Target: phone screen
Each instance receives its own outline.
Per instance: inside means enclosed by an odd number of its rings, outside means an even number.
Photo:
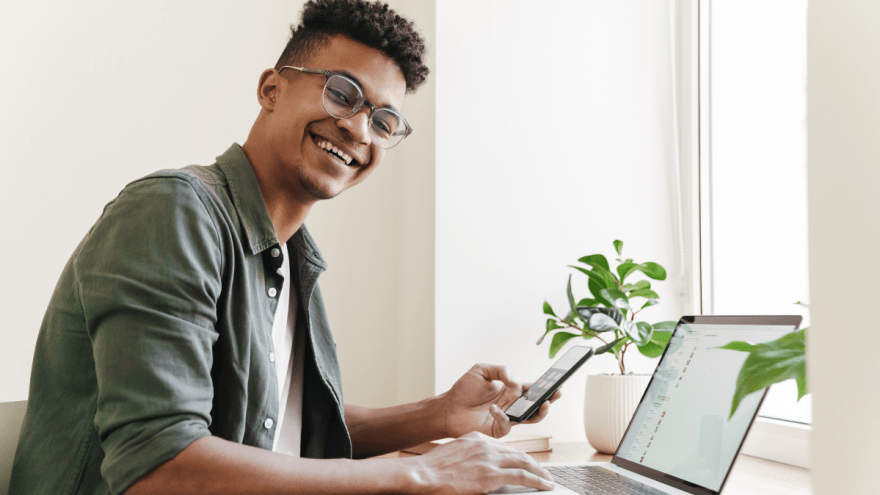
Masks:
[[[511,420],[519,422],[526,420],[561,386],[564,381],[576,371],[594,352],[593,347],[579,346],[574,346],[559,359],[537,380],[530,386],[528,390],[504,411]]]

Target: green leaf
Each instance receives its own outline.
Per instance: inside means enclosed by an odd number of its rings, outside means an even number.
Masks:
[[[798,401],[804,396],[808,393],[807,382],[807,377],[806,373],[798,375],[796,379],[798,390]]]
[[[746,342],[740,341],[733,341],[723,346],[717,347],[720,349],[734,350],[738,351],[747,352],[751,352],[755,346]]]
[[[622,337],[611,342],[596,349],[594,355],[597,355],[605,353],[611,350],[616,346],[623,343],[626,339],[626,337]]]
[[[800,330],[786,335],[774,341],[755,345],[743,364],[737,380],[730,417],[735,413],[742,399],[773,384],[790,379],[796,379],[801,393],[801,383],[806,391],[806,347],[805,330]]]
[[[603,288],[616,287],[616,284],[611,277],[610,274],[606,275],[597,270],[588,270],[582,267],[575,266],[570,264],[569,266],[578,270],[587,275],[590,279],[591,283],[595,282]]]
[[[619,329],[617,322],[609,316],[603,313],[596,313],[591,315],[587,324],[588,328],[598,333]]]
[[[659,299],[659,295],[655,292],[649,289],[638,289],[640,290],[635,290],[630,293],[628,297],[642,297],[650,299]]]
[[[607,259],[603,255],[599,254],[595,254],[593,255],[585,256],[578,259],[579,262],[589,265],[595,268],[605,269],[604,270],[610,273],[610,268]]]
[[[645,280],[641,280],[632,285],[637,289],[650,289],[651,285],[650,282],[649,282]]]
[[[655,305],[659,304],[659,300],[657,299],[650,299],[640,308],[642,309]]]
[[[557,332],[554,336],[551,342],[549,354],[550,358],[553,358],[565,344],[569,340],[574,337],[578,337],[579,335],[571,333],[565,332]]]
[[[672,332],[662,331],[658,331],[655,329],[651,336],[650,342],[642,346],[638,347],[640,353],[650,358],[656,358],[662,355],[671,337]]]
[[[586,298],[581,300],[577,303],[577,308],[586,307],[594,307],[601,303],[599,301],[595,299],[590,299]]]
[[[611,301],[613,306],[619,310],[631,310],[627,296],[622,292],[616,289],[603,289],[599,292],[605,300]]]
[[[566,327],[561,326],[552,318],[548,318],[546,322],[544,334],[540,337],[536,343],[536,345],[540,345],[548,334],[553,331],[562,328]]]
[[[639,322],[638,323],[627,320],[621,323],[620,328],[637,346],[645,345],[650,342],[650,337],[653,330],[650,324]]]
[[[678,323],[677,321],[663,321],[665,322],[660,322],[652,325],[655,331],[659,330],[666,331],[670,331],[674,330]]]
[[[592,295],[602,304],[608,307],[614,307],[614,304],[610,301],[604,298],[601,294],[601,292],[605,287],[598,283],[594,280],[590,278],[588,287]]]
[[[613,244],[618,255],[622,255],[621,254],[623,243],[623,241],[617,240],[615,240]]]
[[[551,315],[555,317],[556,315],[553,310],[552,308],[547,301],[545,301],[543,306],[543,310],[544,314]]]
[[[565,323],[572,324],[577,316],[578,316],[576,311],[569,311],[567,314],[561,321]]]
[[[656,280],[665,280],[667,275],[665,269],[660,265],[656,263],[652,262],[647,262],[640,265],[638,269],[645,273],[647,276]]]
[[[618,275],[619,273],[621,283],[631,274],[635,271],[639,269],[639,265],[629,260],[628,260],[617,267]]]
[[[572,291],[571,284],[572,276],[570,275],[568,280],[567,287],[567,296],[570,307],[570,312],[576,312],[576,306],[574,298]]]

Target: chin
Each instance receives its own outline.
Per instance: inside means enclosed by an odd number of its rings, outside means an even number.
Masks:
[[[343,188],[335,188],[328,184],[316,184],[308,180],[304,180],[301,182],[302,190],[312,198],[318,200],[325,200],[334,198],[342,192]]]

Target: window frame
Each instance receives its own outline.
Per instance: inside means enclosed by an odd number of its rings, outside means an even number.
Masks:
[[[698,242],[698,247],[691,259],[692,266],[696,267],[699,275],[694,277],[690,306],[699,310],[700,314],[713,315],[714,311],[712,248],[712,171],[711,166],[712,154],[710,124],[712,115],[711,100],[711,32],[710,28],[711,12],[711,0],[699,0],[695,2],[670,0],[682,9],[679,18],[679,36],[683,41],[681,49],[684,54],[682,67],[676,70],[683,74],[682,80],[696,77],[696,93],[681,99],[679,114],[685,116],[696,114],[696,125],[689,125],[689,118],[683,120],[683,125],[698,136],[694,140],[697,148],[689,150],[698,157],[696,167],[691,167],[691,173],[697,176],[691,183],[698,184],[696,192],[692,191],[699,215],[696,232],[691,232],[692,242]],[[807,424],[758,416],[751,427],[741,453],[801,467],[808,468],[812,426]]]

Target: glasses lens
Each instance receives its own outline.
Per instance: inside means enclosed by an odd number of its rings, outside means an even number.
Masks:
[[[381,148],[386,149],[391,148],[398,144],[407,135],[407,124],[404,118],[390,109],[380,108],[373,113],[370,123],[370,133],[373,144]]]
[[[323,105],[326,111],[332,116],[338,118],[346,118],[350,117],[360,109],[363,103],[363,95],[359,87],[352,81],[346,77],[339,75],[332,75],[327,81],[324,88],[323,97]]]

